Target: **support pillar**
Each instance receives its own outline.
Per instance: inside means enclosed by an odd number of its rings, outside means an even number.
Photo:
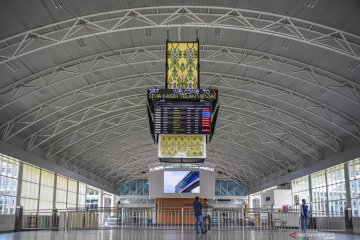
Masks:
[[[350,182],[349,169],[349,162],[344,164],[344,171],[345,183],[346,197],[345,216],[345,223],[346,229],[351,231],[353,230],[352,217],[352,213],[351,194]]]

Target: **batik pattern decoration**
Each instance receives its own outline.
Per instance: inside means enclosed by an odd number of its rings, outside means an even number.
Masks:
[[[195,158],[206,159],[206,139],[205,135],[180,135],[164,134],[159,135],[159,141],[158,156],[160,159],[165,158]]]
[[[167,42],[166,61],[167,68],[166,71],[166,89],[196,89],[200,88],[199,75],[199,42]]]

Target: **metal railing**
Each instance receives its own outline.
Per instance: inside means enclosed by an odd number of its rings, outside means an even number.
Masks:
[[[80,209],[76,210],[69,209],[65,210],[44,210],[36,212],[24,211],[21,215],[21,229],[45,229],[60,230],[83,229],[104,229],[109,228],[130,229],[195,229],[195,220],[192,208],[122,208],[118,209],[112,208],[101,208],[93,210]],[[211,230],[240,230],[242,229],[265,230],[300,229],[300,215],[299,211],[282,212],[268,209],[221,209],[214,208],[208,210],[206,224],[208,229],[210,223]],[[308,227],[309,230],[318,230],[345,231],[345,218],[344,213],[317,212],[309,212]]]

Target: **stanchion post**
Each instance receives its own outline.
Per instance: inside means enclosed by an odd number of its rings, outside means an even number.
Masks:
[[[184,224],[184,208],[182,208],[182,230],[183,232]]]
[[[18,206],[16,207],[15,218],[15,231],[21,231],[22,227],[23,210],[23,207],[22,206]]]

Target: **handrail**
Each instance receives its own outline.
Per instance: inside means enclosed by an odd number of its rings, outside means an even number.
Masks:
[[[128,228],[143,229],[179,229],[183,230],[196,228],[192,206],[185,207],[125,207],[117,208],[109,207],[93,209],[47,209],[36,211],[23,211],[21,216],[22,222],[21,229],[25,230],[32,229],[67,230],[76,229],[124,229]],[[208,226],[215,230],[239,230],[243,229],[266,230],[285,229],[283,230],[300,229],[300,212],[296,209],[286,212],[280,211],[276,209],[252,208],[215,208],[203,210],[203,216]],[[344,212],[315,211],[309,212],[308,227],[311,231],[324,230],[328,230],[345,231],[345,216]]]

